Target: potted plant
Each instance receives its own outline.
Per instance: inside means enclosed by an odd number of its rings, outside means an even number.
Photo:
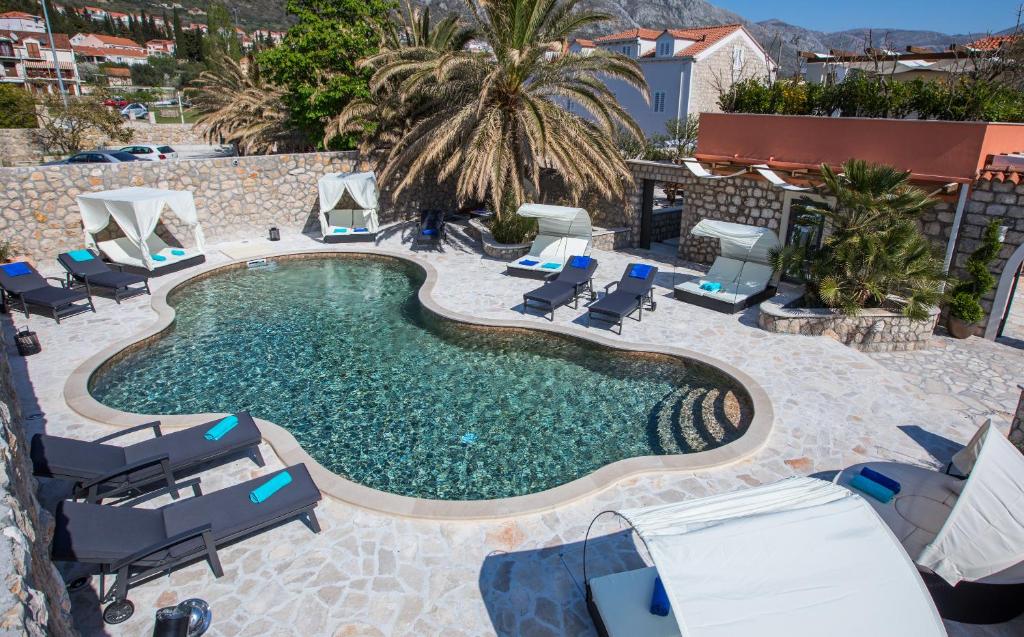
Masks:
[[[950,296],[948,326],[950,334],[956,338],[965,339],[973,334],[975,325],[983,319],[985,313],[980,301],[995,286],[996,280],[989,270],[989,266],[996,258],[1001,250],[1000,229],[1001,220],[996,219],[989,222],[981,238],[981,244],[972,254],[964,266],[970,278],[961,280],[954,288]]]

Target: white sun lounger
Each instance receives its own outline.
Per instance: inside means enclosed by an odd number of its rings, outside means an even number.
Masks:
[[[591,250],[592,227],[589,215],[584,209],[538,204],[523,204],[516,213],[521,216],[538,219],[538,232],[528,254],[507,264],[507,272],[511,274],[524,274],[530,276],[543,276],[560,272],[570,257],[589,255]]]

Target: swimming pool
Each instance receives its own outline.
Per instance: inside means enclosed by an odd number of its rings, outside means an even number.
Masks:
[[[185,284],[167,299],[178,314],[168,331],[156,340],[115,357],[92,376],[89,389],[98,402],[134,413],[181,414],[248,410],[287,429],[313,458],[329,470],[358,483],[391,493],[440,500],[477,500],[530,494],[564,484],[620,459],[638,456],[699,452],[726,444],[742,436],[752,415],[747,394],[731,377],[709,366],[664,355],[620,351],[577,339],[531,330],[480,328],[440,318],[421,306],[416,293],[425,278],[417,266],[398,259],[362,256],[334,256],[280,261],[265,269],[232,269]]]

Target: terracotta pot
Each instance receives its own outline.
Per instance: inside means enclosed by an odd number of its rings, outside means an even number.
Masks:
[[[959,339],[964,339],[968,338],[974,334],[974,323],[968,323],[954,316],[949,316],[947,323],[948,330],[953,337]]]

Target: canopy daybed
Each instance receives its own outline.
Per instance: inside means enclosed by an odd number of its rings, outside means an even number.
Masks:
[[[591,250],[592,230],[591,219],[586,210],[579,208],[538,204],[524,204],[516,211],[519,216],[538,219],[538,233],[532,244],[528,254],[508,264],[507,271],[511,274],[545,276],[560,272],[572,256],[588,256]]]
[[[780,247],[779,239],[771,229],[722,221],[703,219],[691,231],[691,235],[716,239],[720,242],[721,256],[717,257],[709,270],[704,276],[675,285],[675,297],[686,302],[725,313],[733,313],[772,297],[777,289],[772,285],[773,269],[769,262],[770,251]]]
[[[191,192],[166,190],[142,187],[130,187],[79,195],[77,200],[82,216],[87,248],[96,248],[108,261],[122,266],[122,270],[151,277],[173,272],[205,262],[205,240]],[[166,205],[193,233],[195,248],[182,248],[170,246],[154,232]],[[111,217],[125,236],[110,240],[96,241],[94,236],[108,226]]]
[[[345,172],[324,174],[318,181],[319,197],[319,218],[323,239],[326,243],[334,243],[358,241],[373,241],[379,228],[378,213],[377,209],[379,197],[376,178],[374,172],[343,173]]]
[[[864,499],[844,488],[822,480],[800,477],[733,493],[638,509],[611,511],[627,521],[647,549],[654,566],[586,579],[586,604],[602,637],[662,636],[711,637],[865,637],[937,637],[947,634],[919,574],[894,536]],[[666,616],[651,613],[656,577],[666,592],[659,605],[671,607]],[[584,570],[588,567],[585,543]]]
[[[926,574],[926,579],[944,617],[959,621],[985,623],[1006,621],[1024,611],[1024,455],[988,421],[982,427],[965,449],[955,456],[950,466],[969,477],[964,479],[929,469],[900,463],[878,462],[856,465],[841,472],[836,479],[837,484],[847,485],[867,467],[899,483],[899,491],[887,502],[866,498],[901,542],[909,555]]]

